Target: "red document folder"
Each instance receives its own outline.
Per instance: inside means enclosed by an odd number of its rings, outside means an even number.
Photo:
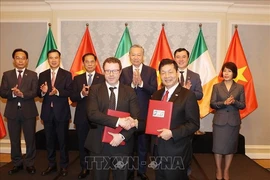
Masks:
[[[156,131],[163,128],[170,129],[171,118],[172,114],[173,102],[159,101],[155,100],[151,100],[149,101],[148,116],[147,114],[146,128],[145,132],[146,134],[159,135],[160,133],[161,132]]]
[[[108,132],[115,133],[119,133],[123,128],[119,126],[117,128],[113,128],[106,126],[105,125],[102,139],[102,142],[109,143],[111,142],[113,138]],[[130,113],[119,111],[108,109],[107,115],[109,115],[121,118],[128,117],[130,116]],[[125,141],[123,141],[119,144],[121,145],[125,145]]]

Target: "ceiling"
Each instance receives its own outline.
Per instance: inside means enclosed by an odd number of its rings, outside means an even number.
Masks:
[[[266,5],[270,5],[270,0],[246,0],[248,1],[242,0],[226,0],[228,1],[222,0],[208,0],[204,2],[223,2],[227,3],[242,4],[251,4]],[[59,1],[66,2],[73,2],[76,0],[0,0],[2,2],[47,2],[45,1],[51,2],[56,1],[61,2]],[[109,1],[113,2],[114,1],[119,2],[123,1],[121,2],[136,1],[134,0],[98,0],[99,1]],[[143,1],[147,2],[156,1],[167,1],[165,0],[135,0],[144,2]],[[84,2],[89,2],[93,1],[97,2],[97,0],[83,0],[79,0],[77,1]],[[174,1],[178,2],[185,1],[183,0],[168,0],[172,2]],[[204,1],[198,0],[184,0],[187,1],[199,1],[203,2]]]

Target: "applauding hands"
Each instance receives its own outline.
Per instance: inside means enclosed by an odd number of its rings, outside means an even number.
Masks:
[[[14,96],[20,97],[23,98],[23,93],[18,89],[18,85],[17,85],[11,89],[13,92]]]

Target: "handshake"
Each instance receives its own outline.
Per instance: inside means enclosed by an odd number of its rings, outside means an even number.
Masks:
[[[136,119],[131,118],[133,117],[127,117],[123,118],[119,118],[118,125],[125,129],[126,130],[128,130],[134,127],[138,128],[138,120]]]

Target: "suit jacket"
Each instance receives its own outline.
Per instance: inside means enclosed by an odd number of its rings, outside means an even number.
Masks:
[[[71,101],[76,102],[77,102],[76,110],[75,111],[74,124],[83,124],[88,123],[88,120],[86,112],[86,101],[87,97],[81,97],[81,92],[83,85],[83,84],[87,85],[86,73],[84,73],[80,75],[74,77],[74,79],[72,83],[72,92],[70,97]],[[103,75],[96,72],[95,72],[95,76],[93,78],[92,85],[104,82],[105,80]]]
[[[7,99],[7,102],[4,114],[5,117],[9,119],[15,119],[17,115],[17,110],[18,102],[20,102],[22,109],[23,114],[26,119],[31,118],[38,116],[38,113],[36,105],[34,99],[37,95],[38,80],[37,75],[36,73],[27,69],[25,69],[22,79],[21,83],[20,88],[19,88],[24,95],[24,97],[23,98],[19,97],[13,97],[11,88],[15,87],[18,83],[17,75],[16,74],[16,69],[4,72],[2,79],[0,90],[0,96]]]
[[[143,64],[141,72],[141,77],[143,81],[143,86],[142,88],[138,87],[133,89],[136,93],[138,99],[140,111],[140,123],[139,127],[144,127],[143,123],[144,123],[147,117],[148,110],[149,100],[150,99],[152,94],[157,90],[157,79],[156,70],[150,67]],[[133,77],[133,66],[129,66],[125,68],[122,71],[120,78],[120,82],[126,85],[131,86],[132,81]],[[144,128],[140,129],[144,131]]]
[[[93,123],[97,125],[97,129],[91,129],[88,134],[88,136],[85,143],[85,147],[92,152],[97,153],[101,153],[104,143],[102,143],[102,138],[104,126],[115,127],[119,118],[107,115],[108,105],[109,107],[109,97],[107,87],[105,81],[104,83],[98,84],[91,86],[88,98],[86,103],[87,113],[89,120]],[[138,103],[136,95],[134,91],[131,87],[124,85],[120,83],[118,91],[118,97],[116,110],[125,112],[129,112],[131,117],[138,120],[139,114],[139,110]],[[133,143],[134,139],[133,134],[136,128],[132,128],[128,131],[124,129],[120,132],[125,138],[126,145],[120,145],[117,147],[112,147],[111,152],[113,155],[122,154],[129,154],[133,149]],[[93,138],[96,141],[92,141]]]
[[[172,132],[173,137],[167,141],[160,138],[158,138],[157,147],[158,155],[160,156],[171,157],[178,156],[182,157],[185,167],[190,164],[192,156],[192,137],[195,132],[199,129],[200,123],[200,119],[198,103],[194,93],[188,89],[184,88],[179,84],[168,101],[173,102],[172,118],[171,119],[170,129]],[[152,99],[157,100],[161,100],[165,90],[164,87],[153,94]],[[156,141],[156,136],[153,136],[152,141]]]
[[[197,100],[201,100],[203,96],[202,86],[201,84],[201,80],[199,74],[196,73],[188,69],[187,70],[187,74],[186,81],[190,80],[192,85],[190,88],[190,90],[194,92],[196,96]]]
[[[214,85],[213,88],[210,103],[210,107],[216,110],[216,111],[214,115],[213,123],[219,125],[224,125],[228,123],[228,124],[232,126],[236,126],[241,124],[241,120],[240,116],[239,109],[243,109],[246,107],[245,103],[245,99],[244,86],[240,84],[233,82],[233,83],[229,91],[227,89],[225,85],[224,81]],[[224,102],[231,94],[235,99],[235,103],[230,105],[225,105]]]
[[[69,102],[68,97],[70,96],[72,88],[71,86],[72,82],[72,78],[71,73],[61,68],[59,68],[56,77],[54,86],[59,92],[59,96],[56,95],[50,96],[49,93],[52,89],[51,80],[51,70],[49,69],[42,72],[39,76],[39,87],[46,82],[47,82],[48,88],[48,92],[43,96],[42,96],[40,88],[38,88],[38,93],[39,97],[43,98],[42,106],[41,111],[41,119],[46,122],[49,118],[51,107],[51,103],[53,103],[53,110],[57,121],[69,121],[71,117]]]

